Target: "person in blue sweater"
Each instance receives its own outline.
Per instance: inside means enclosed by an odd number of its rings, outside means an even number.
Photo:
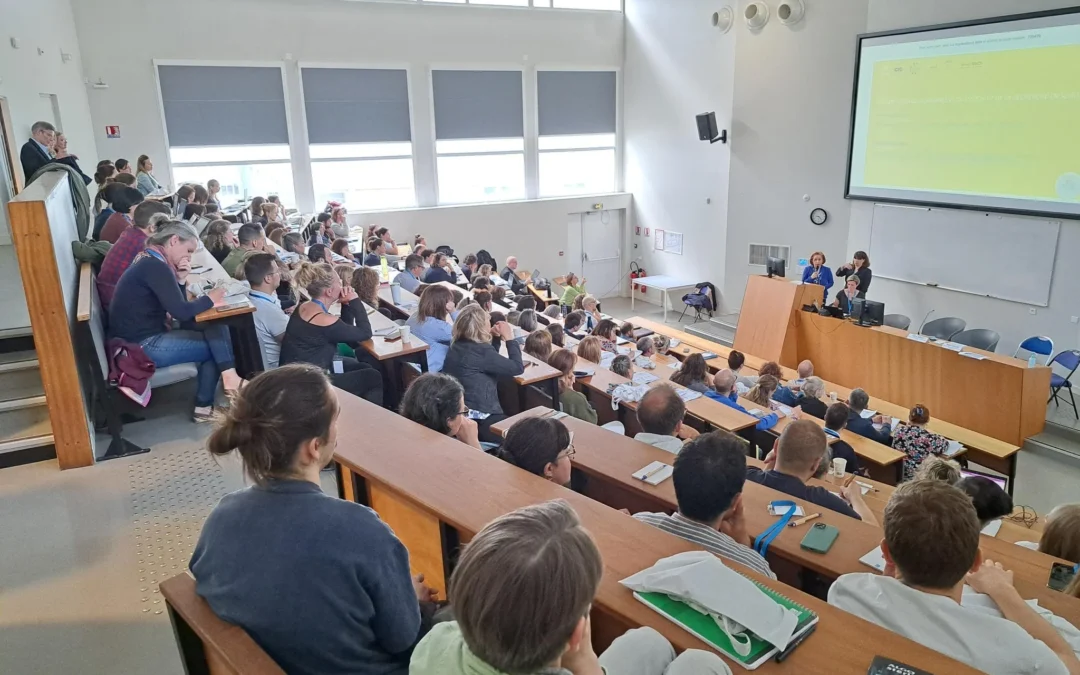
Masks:
[[[813,253],[810,258],[810,264],[803,268],[802,281],[803,284],[815,284],[823,287],[822,298],[823,303],[828,298],[828,291],[834,286],[834,277],[830,268],[825,265],[826,259],[823,252],[818,251]]]
[[[186,279],[191,269],[191,257],[198,245],[198,235],[190,225],[181,221],[169,221],[147,238],[145,251],[137,256],[118,281],[110,304],[109,335],[140,346],[158,368],[185,363],[198,363],[199,370],[194,415],[195,421],[207,421],[213,416],[213,405],[219,378],[227,394],[239,390],[243,382],[235,369],[231,337],[227,326],[216,321],[195,326],[195,316],[221,303],[227,290],[218,287],[193,300],[187,299]],[[167,330],[167,321],[180,321],[180,329]]]
[[[705,392],[705,396],[744,413],[751,414],[745,408],[738,403],[737,397],[733,399],[732,396],[737,378],[733,371],[724,369],[717,372],[713,378],[713,389]],[[769,430],[776,425],[779,418],[775,412],[770,412],[759,419],[755,429],[761,431]]]
[[[206,520],[189,565],[198,593],[219,618],[243,628],[285,672],[312,675],[407,675],[411,650],[424,634],[421,604],[434,599],[434,593],[423,584],[423,576],[411,576],[408,550],[370,508],[323,493],[319,472],[331,462],[337,441],[338,396],[321,368],[306,364],[290,364],[261,374],[244,387],[206,441],[212,455],[222,456],[237,452],[253,485],[224,497]]]
[[[417,311],[410,316],[406,323],[417,337],[429,345],[427,356],[429,372],[441,372],[445,358],[452,340],[453,321],[457,313],[451,289],[442,285],[437,284],[427,286],[420,296]]]

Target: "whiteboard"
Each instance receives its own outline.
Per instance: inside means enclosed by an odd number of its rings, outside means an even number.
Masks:
[[[666,230],[664,241],[664,249],[666,252],[681,255],[683,254],[683,234]]]
[[[873,216],[869,254],[872,270],[875,276],[1034,305],[1047,306],[1061,223],[1060,221],[985,212],[875,204]]]

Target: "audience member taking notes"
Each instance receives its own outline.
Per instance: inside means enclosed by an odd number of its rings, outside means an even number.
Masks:
[[[399,411],[403,417],[435,431],[455,438],[464,443],[477,449],[482,449],[478,435],[478,427],[475,421],[468,417],[469,411],[464,402],[464,391],[459,382],[449,375],[429,372],[421,375],[409,386],[402,400]]]
[[[570,506],[561,500],[522,508],[488,523],[465,547],[450,580],[449,597],[456,621],[437,624],[415,649],[410,664],[409,675],[725,675],[731,672],[718,655],[690,649],[677,657],[671,645],[655,629],[637,628],[616,639],[602,655],[597,656],[592,645],[590,610],[604,571],[599,550]]]
[[[673,482],[679,509],[673,516],[662,513],[637,513],[635,518],[700,546],[720,557],[744,565],[765,576],[776,578],[766,560],[752,548],[753,539],[747,531],[742,494],[746,478],[746,454],[744,441],[726,431],[716,431],[688,440],[674,461]]]
[[[840,488],[842,499],[823,487],[806,485],[807,481],[813,477],[826,457],[827,443],[824,431],[810,420],[797,420],[788,425],[781,435],[774,450],[765,458],[766,470],[753,467],[747,467],[747,479],[836,512],[876,525],[877,521],[872,512],[863,500],[860,487],[856,483]]]
[[[891,422],[882,415],[875,415],[871,417],[864,417],[863,413],[869,404],[869,396],[864,390],[857,388],[852,390],[849,396],[848,405],[850,409],[848,428],[852,432],[885,445],[891,445]],[[880,432],[874,425],[880,425]]]
[[[559,379],[559,400],[557,404],[559,409],[572,417],[594,424],[598,422],[598,416],[596,411],[591,405],[585,395],[574,389],[575,379],[574,371],[577,359],[571,352],[565,349],[556,349],[547,360],[550,366],[560,371],[561,375]]]
[[[639,402],[636,413],[637,419],[643,431],[635,435],[635,440],[640,441],[675,454],[679,454],[685,440],[695,438],[699,435],[697,430],[683,424],[686,409],[683,400],[671,386],[656,386],[645,393]]]
[[[287,673],[406,675],[411,649],[423,635],[420,602],[434,599],[432,591],[411,575],[408,550],[370,508],[323,493],[319,471],[330,463],[337,443],[338,400],[325,374],[312,365],[291,365],[261,374],[242,390],[206,442],[211,453],[220,456],[237,451],[253,486],[225,496],[206,520],[190,563],[197,590],[217,616],[244,629]]]
[[[883,576],[865,573],[843,575],[829,588],[829,603],[992,675],[1040,674],[1073,675],[1080,673],[1080,661],[1051,624],[1030,607],[1013,587],[1013,574],[991,560],[984,560],[980,548],[980,521],[970,500],[961,490],[939,481],[922,480],[901,484],[891,497],[884,511],[884,538],[880,547],[887,565]],[[982,601],[988,598],[996,613]]]

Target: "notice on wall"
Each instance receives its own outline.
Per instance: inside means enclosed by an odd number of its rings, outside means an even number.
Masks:
[[[665,230],[660,229],[656,229],[655,232],[654,245],[654,249],[661,251],[665,250],[665,245],[666,241],[665,236]]]
[[[664,240],[662,249],[669,253],[681,255],[683,254],[683,234],[669,231],[664,232]]]
[[[110,126],[105,126],[107,138],[113,139],[117,139],[121,137],[120,132],[120,127],[117,125]]]

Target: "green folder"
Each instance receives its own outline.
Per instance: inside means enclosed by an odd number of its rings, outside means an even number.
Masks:
[[[749,670],[756,669],[780,650],[750,632],[751,646],[750,652],[745,656],[741,656],[735,651],[729,638],[710,616],[699,612],[683,602],[661,593],[643,593],[635,592],[634,597]],[[779,605],[797,612],[800,617],[791,640],[793,640],[819,621],[816,613],[798,604],[774,590],[755,581],[756,585],[768,596]]]

